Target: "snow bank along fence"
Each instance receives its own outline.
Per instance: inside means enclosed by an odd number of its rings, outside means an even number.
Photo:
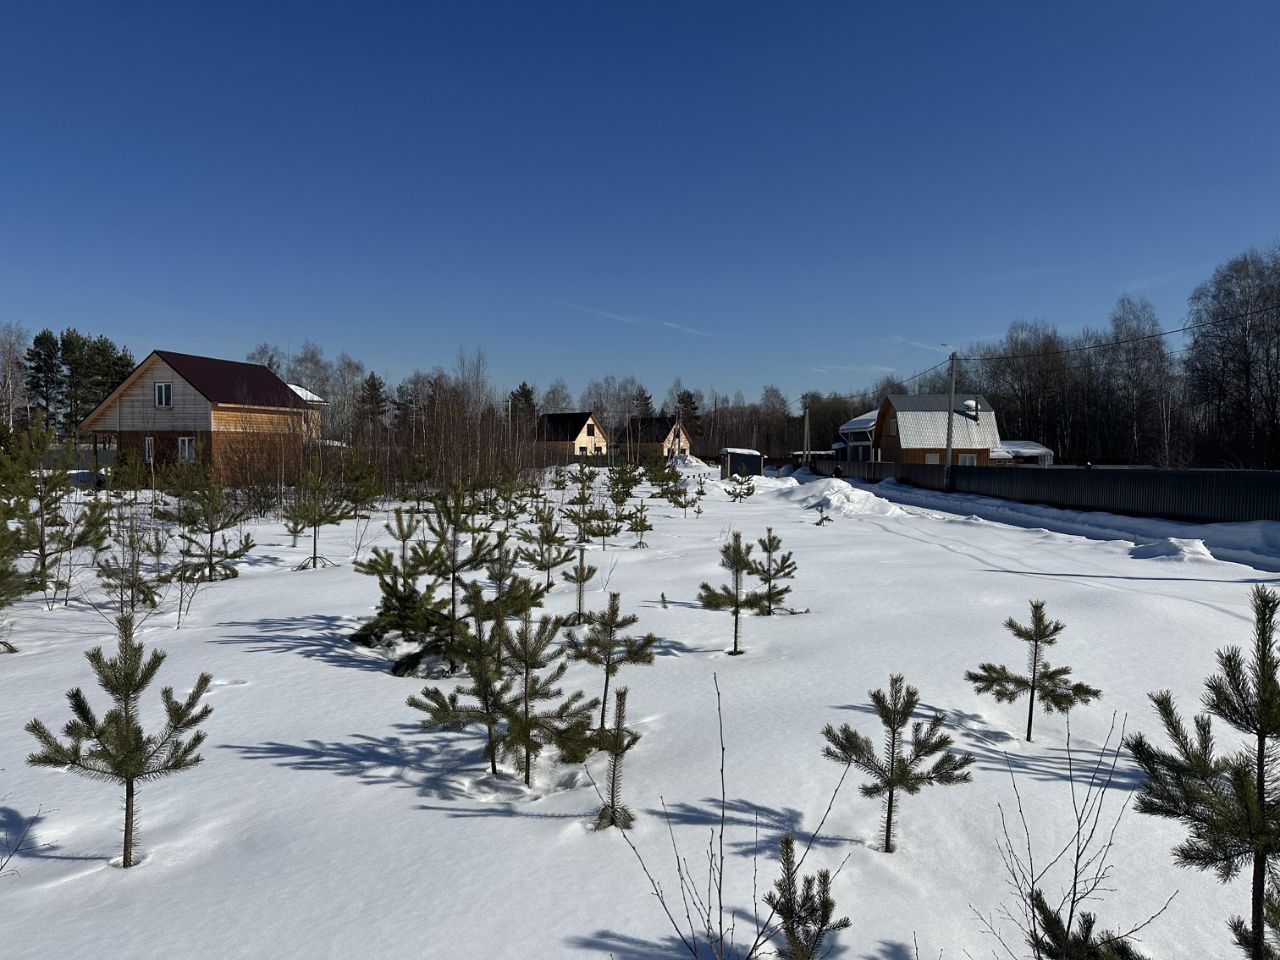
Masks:
[[[952,491],[1076,510],[1091,510],[1194,522],[1225,522],[1280,519],[1280,473],[1267,471],[1223,470],[1189,470],[1177,471],[1058,467],[995,467],[953,466]],[[939,465],[818,460],[812,464],[813,471],[829,477],[838,466],[843,476],[874,483],[889,479],[931,490],[943,490],[943,467]]]

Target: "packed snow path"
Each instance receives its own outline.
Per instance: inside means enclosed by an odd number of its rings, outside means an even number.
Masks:
[[[633,551],[630,534],[588,559],[602,569],[587,597],[598,608],[612,589],[661,641],[654,666],[624,668],[616,683],[630,687],[629,720],[644,737],[627,758],[624,797],[639,817],[631,836],[668,892],[676,894],[664,801],[683,853],[699,872],[718,811],[718,752],[713,673],[723,692],[728,788],[726,902],[749,908],[755,855],[762,892],[775,877],[777,835],[791,830],[805,843],[821,817],[841,769],[821,757],[822,725],[848,723],[879,740],[866,692],[901,671],[930,707],[950,714],[958,746],[975,754],[974,784],[928,790],[901,803],[897,854],[879,852],[880,804],[860,797],[852,774],[805,868],[844,866],[833,885],[840,912],[853,918],[834,956],[887,960],[910,957],[913,933],[923,956],[991,955],[970,906],[988,915],[1007,902],[998,854],[999,802],[1010,808],[1012,766],[1041,852],[1067,837],[1070,802],[1063,718],[1037,714],[1035,743],[1021,742],[1026,708],[976,696],[962,674],[985,660],[1021,667],[1024,649],[1000,625],[1037,597],[1068,627],[1052,657],[1105,694],[1071,719],[1078,774],[1094,760],[1115,714],[1158,736],[1147,692],[1168,687],[1191,714],[1219,645],[1249,641],[1249,586],[1276,576],[1213,558],[1184,539],[1142,548],[976,519],[892,502],[839,481],[758,480],[755,497],[733,504],[713,480],[700,518],[651,499],[651,548]],[[184,692],[202,669],[215,674],[202,766],[139,790],[141,865],[118,870],[120,815],[115,787],[24,765],[33,743],[21,728],[33,715],[61,728],[67,688],[84,686],[93,705],[103,704],[82,651],[113,642],[108,622],[81,602],[49,612],[32,600],[14,611],[12,638],[21,652],[0,658],[0,804],[9,827],[39,813],[34,847],[12,860],[18,875],[0,878],[0,938],[6,958],[429,958],[465,955],[489,960],[588,956],[646,960],[679,956],[663,915],[622,837],[588,830],[599,801],[581,769],[541,759],[532,791],[512,773],[490,777],[475,734],[424,734],[403,700],[424,682],[390,676],[387,660],[344,639],[376,603],[376,582],[351,570],[351,529],[327,529],[323,551],[342,565],[303,573],[280,525],[262,524],[240,578],[205,588],[180,631],[169,614],[149,620],[140,637],[170,654],[146,705],[154,724],[161,684]],[[1232,957],[1226,918],[1247,909],[1247,886],[1175,868],[1169,855],[1181,829],[1129,811],[1119,829],[1111,894],[1095,908],[1108,928],[1142,921],[1177,890],[1173,906],[1143,934],[1143,949],[1159,957]],[[808,614],[744,620],[745,657],[727,658],[731,619],[693,602],[700,581],[723,582],[717,549],[733,529],[753,542],[771,525],[800,567],[789,604]],[[564,684],[598,696],[599,673],[578,663]],[[1123,764],[1110,804],[1125,803],[1137,783],[1132,766]],[[572,608],[573,591],[561,583],[547,605],[555,613]],[[1271,525],[1255,525],[1257,543],[1277,542]],[[814,526],[819,502],[835,522]]]

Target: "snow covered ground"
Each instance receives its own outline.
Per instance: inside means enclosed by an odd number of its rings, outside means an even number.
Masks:
[[[976,755],[973,784],[929,789],[902,802],[898,853],[878,851],[879,803],[859,797],[851,776],[805,868],[842,866],[833,891],[853,927],[837,937],[836,957],[908,960],[915,936],[924,957],[990,956],[991,945],[971,911],[991,914],[1007,901],[996,843],[1013,767],[1040,850],[1066,838],[1070,793],[1063,719],[1037,714],[1035,743],[1021,742],[1026,708],[976,696],[962,674],[985,659],[1020,666],[1024,650],[1000,625],[1039,597],[1068,626],[1054,656],[1105,694],[1072,718],[1077,768],[1094,759],[1116,713],[1133,728],[1158,733],[1146,693],[1168,687],[1190,713],[1218,646],[1249,639],[1249,586],[1277,578],[1258,569],[1280,569],[1277,525],[1247,525],[1253,567],[1223,561],[1212,531],[1186,527],[1111,540],[1051,532],[1056,512],[1022,513],[1013,525],[980,518],[971,499],[862,487],[834,480],[759,479],[752,499],[732,504],[713,480],[700,518],[652,500],[651,549],[592,548],[590,560],[602,569],[588,596],[599,607],[610,589],[662,640],[654,666],[624,668],[632,724],[644,737],[626,760],[625,798],[639,816],[631,836],[668,892],[676,891],[663,802],[685,856],[699,866],[718,814],[718,751],[713,674],[723,691],[728,809],[726,903],[749,908],[755,854],[763,890],[775,876],[776,836],[789,830],[807,841],[842,770],[821,756],[823,725],[847,723],[879,740],[866,692],[901,671],[928,705],[951,715],[958,745]],[[160,684],[184,691],[202,669],[216,676],[201,767],[140,789],[141,865],[119,870],[120,804],[115,787],[24,765],[33,743],[21,728],[34,715],[59,728],[66,718],[65,690],[81,684],[101,704],[82,651],[113,640],[106,620],[80,603],[51,611],[27,601],[12,616],[19,654],[0,657],[0,795],[6,824],[39,814],[35,847],[14,860],[18,875],[0,878],[0,938],[5,958],[477,958],[607,957],[636,960],[678,957],[665,919],[621,836],[588,829],[599,801],[581,769],[542,760],[532,791],[513,775],[489,776],[476,734],[424,734],[404,700],[424,682],[390,675],[387,660],[344,640],[376,603],[375,580],[352,571],[350,527],[326,530],[324,552],[345,562],[322,571],[292,571],[305,552],[269,523],[237,579],[206,588],[180,631],[169,614],[148,621],[141,638],[170,654],[147,706],[155,722]],[[1226,918],[1247,908],[1247,887],[1175,868],[1168,852],[1182,834],[1176,826],[1129,812],[1120,826],[1111,895],[1096,907],[1106,927],[1141,921],[1178,890],[1171,908],[1142,935],[1154,957],[1232,957]],[[700,581],[722,582],[717,549],[734,529],[753,540],[772,525],[800,566],[791,603],[809,614],[745,620],[742,658],[725,657],[732,621],[693,602]],[[581,663],[570,668],[565,685],[598,696],[599,673]],[[1137,781],[1126,763],[1110,802],[1126,803]],[[560,584],[547,605],[556,613],[572,608],[572,590]],[[819,503],[834,522],[814,525]]]

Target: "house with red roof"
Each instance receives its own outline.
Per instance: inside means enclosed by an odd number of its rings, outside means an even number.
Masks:
[[[304,398],[264,365],[158,350],[152,352],[82,421],[81,429],[93,436],[94,446],[115,446],[118,455],[132,456],[153,467],[186,463],[205,463],[220,483],[231,485],[277,479],[290,480],[300,467],[306,443],[319,437],[320,403]]]

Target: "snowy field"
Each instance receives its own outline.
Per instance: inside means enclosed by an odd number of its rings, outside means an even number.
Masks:
[[[1068,628],[1052,656],[1105,694],[1071,718],[1078,770],[1095,759],[1114,716],[1161,739],[1146,693],[1169,687],[1187,713],[1195,708],[1216,647],[1249,640],[1249,586],[1274,580],[1276,530],[1250,524],[1254,566],[1218,560],[1195,541],[1232,534],[1185,527],[1143,544],[1051,532],[1056,512],[1040,510],[1041,527],[979,520],[964,502],[931,494],[925,506],[894,503],[842,481],[762,480],[748,501],[733,504],[714,481],[698,518],[651,499],[651,549],[592,548],[588,559],[602,569],[587,598],[600,608],[606,584],[661,642],[653,666],[623,668],[631,723],[644,737],[627,757],[624,796],[639,818],[630,836],[668,892],[676,893],[664,801],[680,847],[698,872],[720,809],[714,675],[721,685],[727,754],[726,903],[750,909],[755,858],[762,891],[775,878],[778,834],[794,831],[803,845],[821,818],[842,769],[821,757],[823,725],[848,723],[880,742],[866,692],[901,671],[926,705],[950,714],[958,746],[976,755],[972,784],[929,788],[902,801],[897,853],[879,852],[880,803],[860,797],[852,774],[804,868],[841,868],[833,893],[853,927],[837,936],[834,957],[909,960],[916,940],[922,957],[991,957],[993,943],[974,918],[1008,902],[996,842],[1013,766],[1039,849],[1066,839],[1070,792],[1063,719],[1037,713],[1035,743],[1021,741],[1026,707],[977,696],[962,674],[985,660],[1021,667],[1024,648],[1001,627],[1006,616],[1026,620],[1029,599],[1041,597]],[[681,955],[637,862],[617,831],[589,830],[599,800],[582,770],[541,759],[531,791],[510,770],[490,777],[477,734],[425,734],[405,701],[424,681],[391,676],[386,659],[345,640],[377,602],[377,582],[352,570],[350,526],[325,530],[323,552],[342,563],[322,571],[293,571],[303,555],[277,525],[264,524],[238,578],[205,588],[180,631],[169,614],[148,620],[140,638],[170,654],[146,704],[154,724],[162,684],[185,691],[203,669],[215,676],[202,766],[140,790],[140,865],[118,870],[120,820],[117,788],[23,763],[34,742],[21,728],[34,715],[60,728],[67,716],[65,690],[82,684],[96,706],[103,701],[81,652],[114,642],[108,622],[81,603],[50,611],[30,600],[14,610],[12,638],[21,652],[0,658],[0,805],[10,825],[39,813],[34,847],[11,862],[18,874],[0,878],[0,940],[6,960],[81,958],[602,958],[653,960]],[[1233,956],[1226,919],[1247,909],[1247,886],[1175,868],[1169,855],[1181,828],[1129,812],[1120,826],[1109,898],[1097,906],[1103,926],[1123,927],[1149,916],[1176,890],[1172,907],[1142,934],[1142,948],[1157,958]],[[772,526],[800,567],[790,603],[808,614],[744,620],[744,657],[726,657],[732,618],[695,605],[699,582],[723,583],[717,551],[732,530],[753,541]],[[598,696],[599,671],[575,663],[564,685]],[[1132,766],[1123,764],[1109,802],[1126,803],[1136,785]],[[572,609],[573,589],[560,583],[547,603],[553,613]],[[815,526],[819,501],[835,522]],[[590,769],[600,781],[605,760],[597,754]]]

